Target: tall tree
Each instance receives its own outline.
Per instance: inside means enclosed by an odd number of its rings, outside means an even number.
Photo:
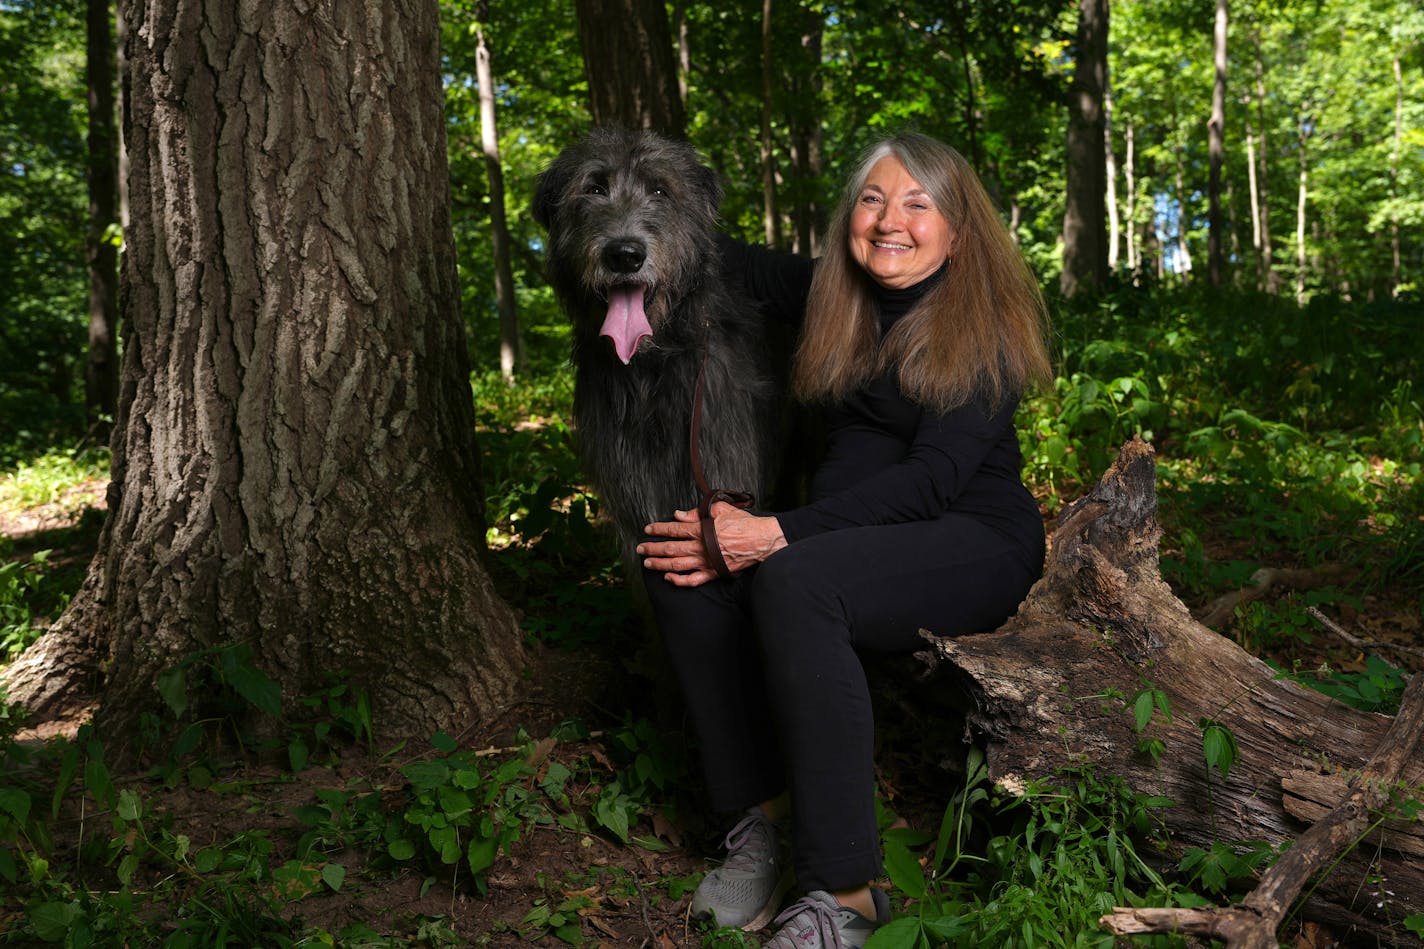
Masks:
[[[115,120],[114,49],[111,26],[113,12],[110,0],[86,0],[86,62],[88,118],[88,183],[89,205],[86,251],[89,276],[89,332],[85,379],[85,399],[87,422],[92,433],[106,442],[116,409],[118,380],[117,324],[118,312],[118,261],[113,229],[118,222],[117,139]]]
[[[1106,217],[1105,203],[1106,173],[1103,98],[1107,83],[1107,58],[1109,22],[1108,0],[1079,0],[1077,37],[1068,112],[1066,205],[1063,222],[1064,249],[1061,288],[1065,296],[1101,286],[1107,276]]]
[[[506,210],[504,181],[498,135],[492,59],[488,38],[489,0],[478,0],[475,13],[476,49],[476,74],[479,91],[481,127],[481,148],[485,161],[489,187],[490,230],[494,262],[494,283],[500,327],[500,373],[507,382],[512,381],[517,370],[522,370],[526,362],[516,300]]]
[[[1209,179],[1208,282],[1215,289],[1223,285],[1224,263],[1223,235],[1225,223],[1222,207],[1222,170],[1225,158],[1224,134],[1228,53],[1228,0],[1217,0],[1214,30],[1214,80],[1211,113],[1208,125],[1209,135]]]
[[[772,135],[772,114],[774,107],[773,0],[762,0],[761,28],[762,70],[762,89],[759,122],[760,163],[763,200],[763,235],[766,246],[775,247],[780,243],[779,216],[776,197],[777,174]]]
[[[1253,32],[1254,72],[1256,98],[1257,124],[1259,135],[1259,170],[1258,177],[1259,221],[1261,253],[1259,259],[1261,285],[1267,293],[1274,294],[1279,291],[1279,275],[1275,270],[1270,225],[1270,184],[1266,109],[1268,101],[1261,33],[1257,30]]]
[[[139,715],[160,706],[158,682],[170,707],[201,717],[213,690],[205,672],[222,655],[243,654],[275,683],[287,708],[339,670],[370,694],[378,731],[403,737],[478,719],[510,694],[521,664],[518,625],[485,576],[477,454],[449,216],[436,0],[373,8],[322,0],[303,8],[187,4],[181,0],[124,0],[130,77],[126,125],[132,210],[123,268],[124,352],[108,516],[88,578],[58,625],[7,671],[11,698],[35,710],[94,689],[101,700],[100,726],[122,738]]]
[[[678,87],[678,75],[666,5],[660,0],[577,0],[576,10],[589,94],[590,110],[595,124],[654,129],[677,138],[684,136],[685,119]]]

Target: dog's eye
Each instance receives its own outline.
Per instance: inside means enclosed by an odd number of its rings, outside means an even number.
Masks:
[[[590,182],[585,188],[585,195],[602,196],[606,196],[608,192],[606,186],[598,182]]]
[[[662,197],[667,195],[666,189],[659,187],[654,187],[652,193],[656,196]]]

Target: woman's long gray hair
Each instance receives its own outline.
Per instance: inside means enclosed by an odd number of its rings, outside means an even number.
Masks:
[[[797,396],[807,401],[839,400],[889,367],[896,366],[901,390],[915,401],[940,413],[980,398],[992,407],[1021,395],[1030,384],[1052,382],[1053,372],[1046,342],[1048,315],[1039,286],[974,170],[957,150],[923,134],[905,132],[870,147],[852,174],[827,231],[824,254],[816,266],[792,382]],[[885,157],[895,157],[928,195],[955,235],[949,272],[881,341],[869,277],[850,253],[849,220],[874,165]]]

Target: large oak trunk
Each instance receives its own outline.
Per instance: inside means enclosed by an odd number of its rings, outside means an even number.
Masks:
[[[968,726],[985,744],[992,779],[1012,789],[1034,778],[1052,779],[1058,769],[1091,761],[1104,773],[1120,775],[1139,793],[1167,796],[1177,804],[1163,812],[1172,855],[1217,841],[1289,843],[1355,789],[1346,786],[1380,746],[1392,719],[1355,710],[1281,677],[1233,643],[1197,622],[1159,574],[1154,461],[1146,443],[1130,442],[1093,492],[1066,508],[1053,535],[1048,568],[1015,617],[991,635],[934,640],[939,675],[959,680],[969,700]],[[1329,923],[1347,945],[1417,945],[1400,920],[1424,909],[1424,826],[1417,818],[1384,824],[1346,852],[1307,896],[1305,916]],[[1206,765],[1203,750],[1202,721],[1217,722],[1233,733],[1240,755],[1225,777]],[[1394,798],[1424,800],[1424,756],[1405,748]],[[1131,707],[1135,696],[1154,688],[1170,700],[1171,721],[1158,713],[1140,734]],[[1137,750],[1142,737],[1163,742],[1160,761]]]
[[[123,5],[129,36],[126,118],[132,212],[123,272],[124,357],[107,526],[85,586],[57,627],[11,669],[11,697],[40,710],[93,689],[101,699],[100,724],[116,734],[157,704],[156,677],[194,652],[236,643],[251,646],[255,666],[280,683],[288,706],[339,671],[371,692],[377,728],[405,738],[471,722],[508,697],[521,665],[517,626],[482,569],[483,525],[464,332],[459,313],[448,195],[435,1],[284,4],[133,0]]]

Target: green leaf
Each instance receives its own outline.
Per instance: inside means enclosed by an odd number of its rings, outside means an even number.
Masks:
[[[478,877],[483,874],[493,864],[497,849],[497,840],[493,838],[481,838],[471,842],[467,850],[467,859],[470,870]]]
[[[24,824],[28,817],[32,802],[29,794],[17,788],[7,787],[0,787],[0,809],[9,814],[17,824]]]
[[[188,704],[186,684],[186,667],[183,663],[162,673],[157,677],[156,686],[162,700],[172,711],[175,717],[181,718],[186,711]]]
[[[68,903],[48,902],[35,907],[29,911],[29,921],[37,936],[48,942],[59,942],[63,940],[73,925],[82,915],[81,907],[75,902]]]
[[[340,890],[346,876],[346,869],[343,865],[335,863],[328,863],[321,868],[321,879],[331,890],[336,891]]]
[[[923,934],[920,918],[913,916],[903,916],[876,930],[866,943],[866,949],[912,949],[919,944]]]
[[[122,886],[126,887],[130,884],[131,880],[139,865],[139,858],[137,854],[130,853],[121,860],[116,872],[116,876]]]
[[[1237,745],[1234,735],[1229,728],[1215,721],[1203,719],[1200,723],[1203,735],[1203,753],[1208,769],[1215,767],[1225,780],[1237,757]]]
[[[194,858],[195,869],[200,873],[210,873],[217,869],[222,860],[222,851],[218,848],[213,847],[199,851]]]
[[[399,838],[390,842],[387,847],[388,854],[394,859],[400,861],[410,860],[415,856],[416,850],[414,843],[410,840],[406,838]]]
[[[442,730],[436,732],[432,737],[431,742],[434,747],[443,754],[452,754],[458,749],[458,745],[453,738]]]
[[[918,899],[924,897],[926,889],[923,869],[914,854],[902,845],[892,840],[886,840],[883,847],[885,868],[893,884],[908,896]]]
[[[402,766],[400,770],[417,790],[427,790],[436,788],[446,784],[450,775],[450,767],[444,763],[439,761],[416,761]]]
[[[124,789],[119,795],[117,813],[122,820],[129,821],[137,821],[142,815],[142,803],[137,793],[130,789]]]
[[[293,739],[288,746],[288,755],[290,767],[293,772],[299,772],[305,769],[309,756],[309,750],[305,742],[299,737]]]
[[[227,681],[237,693],[260,711],[274,717],[279,717],[281,712],[281,686],[252,665],[235,661],[226,663],[224,671]]]
[[[1134,703],[1134,718],[1136,731],[1141,732],[1145,730],[1151,719],[1155,705],[1152,690],[1140,692]]]

